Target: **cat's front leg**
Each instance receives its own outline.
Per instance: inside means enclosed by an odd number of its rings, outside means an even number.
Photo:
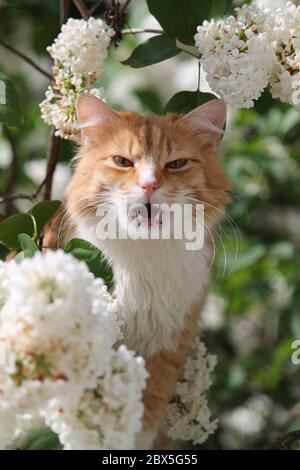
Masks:
[[[144,406],[144,413],[143,428],[142,432],[137,436],[136,449],[152,449],[164,410],[167,404],[172,397],[179,375],[182,365],[182,361],[177,353],[169,353],[163,352],[156,355],[146,361],[146,366],[149,376],[143,398]]]
[[[195,305],[191,314],[187,316],[185,327],[179,335],[174,340],[177,344],[175,348],[171,351],[162,351],[152,357],[146,359],[146,366],[149,376],[143,398],[144,406],[144,410],[143,431],[137,436],[136,449],[151,449],[153,447],[166,406],[172,397],[183,366],[185,361],[189,346],[195,334],[200,305]]]

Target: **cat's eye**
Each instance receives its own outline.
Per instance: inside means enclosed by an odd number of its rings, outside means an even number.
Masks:
[[[130,160],[124,157],[120,156],[112,156],[113,160],[116,165],[124,168],[133,167],[134,165],[134,163]]]
[[[166,164],[166,168],[173,169],[179,169],[183,167],[187,164],[187,160],[185,159],[179,159],[172,161]]]

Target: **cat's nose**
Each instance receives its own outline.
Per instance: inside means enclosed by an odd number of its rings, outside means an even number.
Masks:
[[[143,181],[139,181],[139,185],[144,191],[146,195],[148,200],[150,200],[151,196],[152,196],[154,191],[159,188],[160,184],[156,181],[147,182]]]

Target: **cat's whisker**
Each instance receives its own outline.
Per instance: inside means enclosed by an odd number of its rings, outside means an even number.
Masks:
[[[79,213],[83,223],[87,220],[88,217],[90,217],[93,211],[94,210],[87,207],[86,207]],[[68,230],[64,232],[64,246],[68,241],[70,232],[72,231],[72,226],[69,222]],[[70,221],[70,218],[69,219]]]
[[[223,277],[224,277],[226,272],[227,260],[227,256],[226,251],[221,234],[219,233],[222,232],[224,232],[226,236],[226,233],[222,229],[220,226],[220,231],[219,230],[215,232],[214,236],[213,234],[213,239],[214,241],[217,236],[222,247],[224,254],[224,260]],[[214,222],[214,221],[211,217],[207,216],[206,216],[213,224]],[[219,272],[219,265],[218,267],[217,276]],[[195,221],[197,224],[196,218]],[[214,242],[214,246],[215,244],[215,240]],[[213,265],[213,262],[212,263]]]
[[[216,192],[228,195],[230,196],[230,199],[234,199],[240,203],[245,211],[247,219],[247,223],[248,225],[249,215],[248,209],[246,205],[238,195],[230,191],[227,191],[215,189],[204,188],[200,190],[202,191],[200,192]]]
[[[236,228],[240,235],[240,231],[236,223],[232,217],[228,214],[221,210],[217,207],[207,202],[201,200],[194,197],[186,196],[189,199],[194,201],[198,203],[202,203],[205,207],[205,205],[212,208],[217,211],[221,214],[222,218],[225,218],[229,222],[233,229]]]
[[[65,211],[65,213],[59,225],[58,229],[56,245],[56,248],[59,248],[61,245],[61,236],[64,229],[66,222],[68,225],[67,224],[68,229],[68,233],[72,228],[72,223],[71,218],[67,211]],[[64,241],[65,242],[66,240],[66,236]]]
[[[229,223],[233,231],[234,235],[236,250],[235,254],[235,258],[231,268],[229,272],[229,274],[232,272],[237,262],[239,250],[239,243],[241,243],[242,239],[240,231],[236,223],[228,214],[224,214],[220,209],[213,205],[203,201],[194,197],[192,197],[186,196],[187,199],[193,201],[197,203],[201,203],[210,207],[211,207],[220,213]],[[224,273],[226,272],[225,270],[227,262],[227,257],[225,248],[223,243],[224,251],[224,260],[225,262]],[[219,227],[222,232],[226,235],[228,240],[231,240],[231,237],[228,236],[221,224]],[[206,217],[208,217],[207,214]]]
[[[221,233],[220,235],[219,231],[215,231],[213,235],[211,231],[210,232],[210,233],[212,240],[214,244],[214,256],[211,266],[214,262],[216,254],[216,250],[215,237],[219,237],[218,238],[221,244],[224,253],[225,265],[226,268],[226,262],[227,258],[226,255],[226,251],[222,238]],[[215,220],[207,215],[206,214],[206,218],[210,221],[212,226],[215,224]],[[205,226],[208,230],[209,227],[206,223]],[[225,271],[225,270],[224,270],[223,275],[224,277]],[[218,269],[219,271],[219,266]]]
[[[103,195],[100,193],[96,193],[98,194],[87,194],[76,200],[76,204],[78,204],[81,202],[88,200],[92,204],[100,203],[106,200],[107,200],[107,193],[103,193]],[[75,201],[72,202],[75,204]],[[105,197],[105,198],[103,197],[104,195]]]
[[[64,245],[70,232],[73,228],[72,220],[70,214],[66,209],[65,212],[61,221],[59,225],[57,235],[56,248],[60,248],[58,247],[60,246],[62,241],[61,238],[65,225],[69,226],[67,232],[65,232],[64,237]],[[71,204],[69,200],[68,206],[72,207],[72,202]]]
[[[224,263],[223,272],[222,276],[224,277],[226,273],[227,263],[227,256],[226,249],[224,245],[222,234],[224,234],[227,239],[230,240],[230,238],[227,234],[225,229],[221,226],[223,225],[219,225],[218,229],[215,233],[215,237],[218,237],[218,239],[222,247],[222,250],[224,254]],[[211,222],[215,222],[214,221],[210,216],[206,215],[206,216]],[[218,267],[217,276],[219,273],[219,264]],[[235,233],[235,237],[236,239],[236,235]]]
[[[82,225],[83,223],[84,225],[88,218],[93,217],[99,217],[97,214],[97,209],[101,206],[105,206],[111,210],[112,208],[112,203],[109,201],[102,198],[101,199],[94,201],[91,203],[81,207],[79,210],[77,208],[77,214],[80,216]],[[77,201],[73,204],[78,204],[78,202],[82,202],[87,198],[83,197]],[[69,234],[70,230],[65,234],[65,242]],[[70,203],[70,208],[72,207],[72,203],[71,205]]]
[[[210,271],[214,263],[216,253],[216,249],[215,244],[214,237],[208,225],[203,221],[204,228],[206,229],[209,235],[212,242],[213,250],[213,255],[210,264],[207,269],[207,273]],[[200,227],[200,222],[195,219],[196,226]]]
[[[55,229],[55,225],[61,216],[61,213],[59,209],[57,212],[51,220],[51,225],[50,223],[48,230],[47,228],[47,233],[51,233],[53,229],[54,231]],[[58,236],[59,232],[59,229],[60,225],[59,225],[57,230],[56,237],[56,248],[58,248],[57,241]],[[66,212],[64,208],[64,214],[62,220],[63,220],[66,215]],[[61,222],[60,223],[61,225]]]

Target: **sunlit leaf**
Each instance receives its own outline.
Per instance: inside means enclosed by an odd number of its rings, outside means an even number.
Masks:
[[[155,64],[170,58],[179,54],[180,50],[176,46],[176,40],[170,36],[164,35],[161,35],[153,37],[141,44],[136,47],[136,48],[128,59],[121,62],[125,65],[128,65],[134,68],[138,68],[145,67],[150,65]]]

